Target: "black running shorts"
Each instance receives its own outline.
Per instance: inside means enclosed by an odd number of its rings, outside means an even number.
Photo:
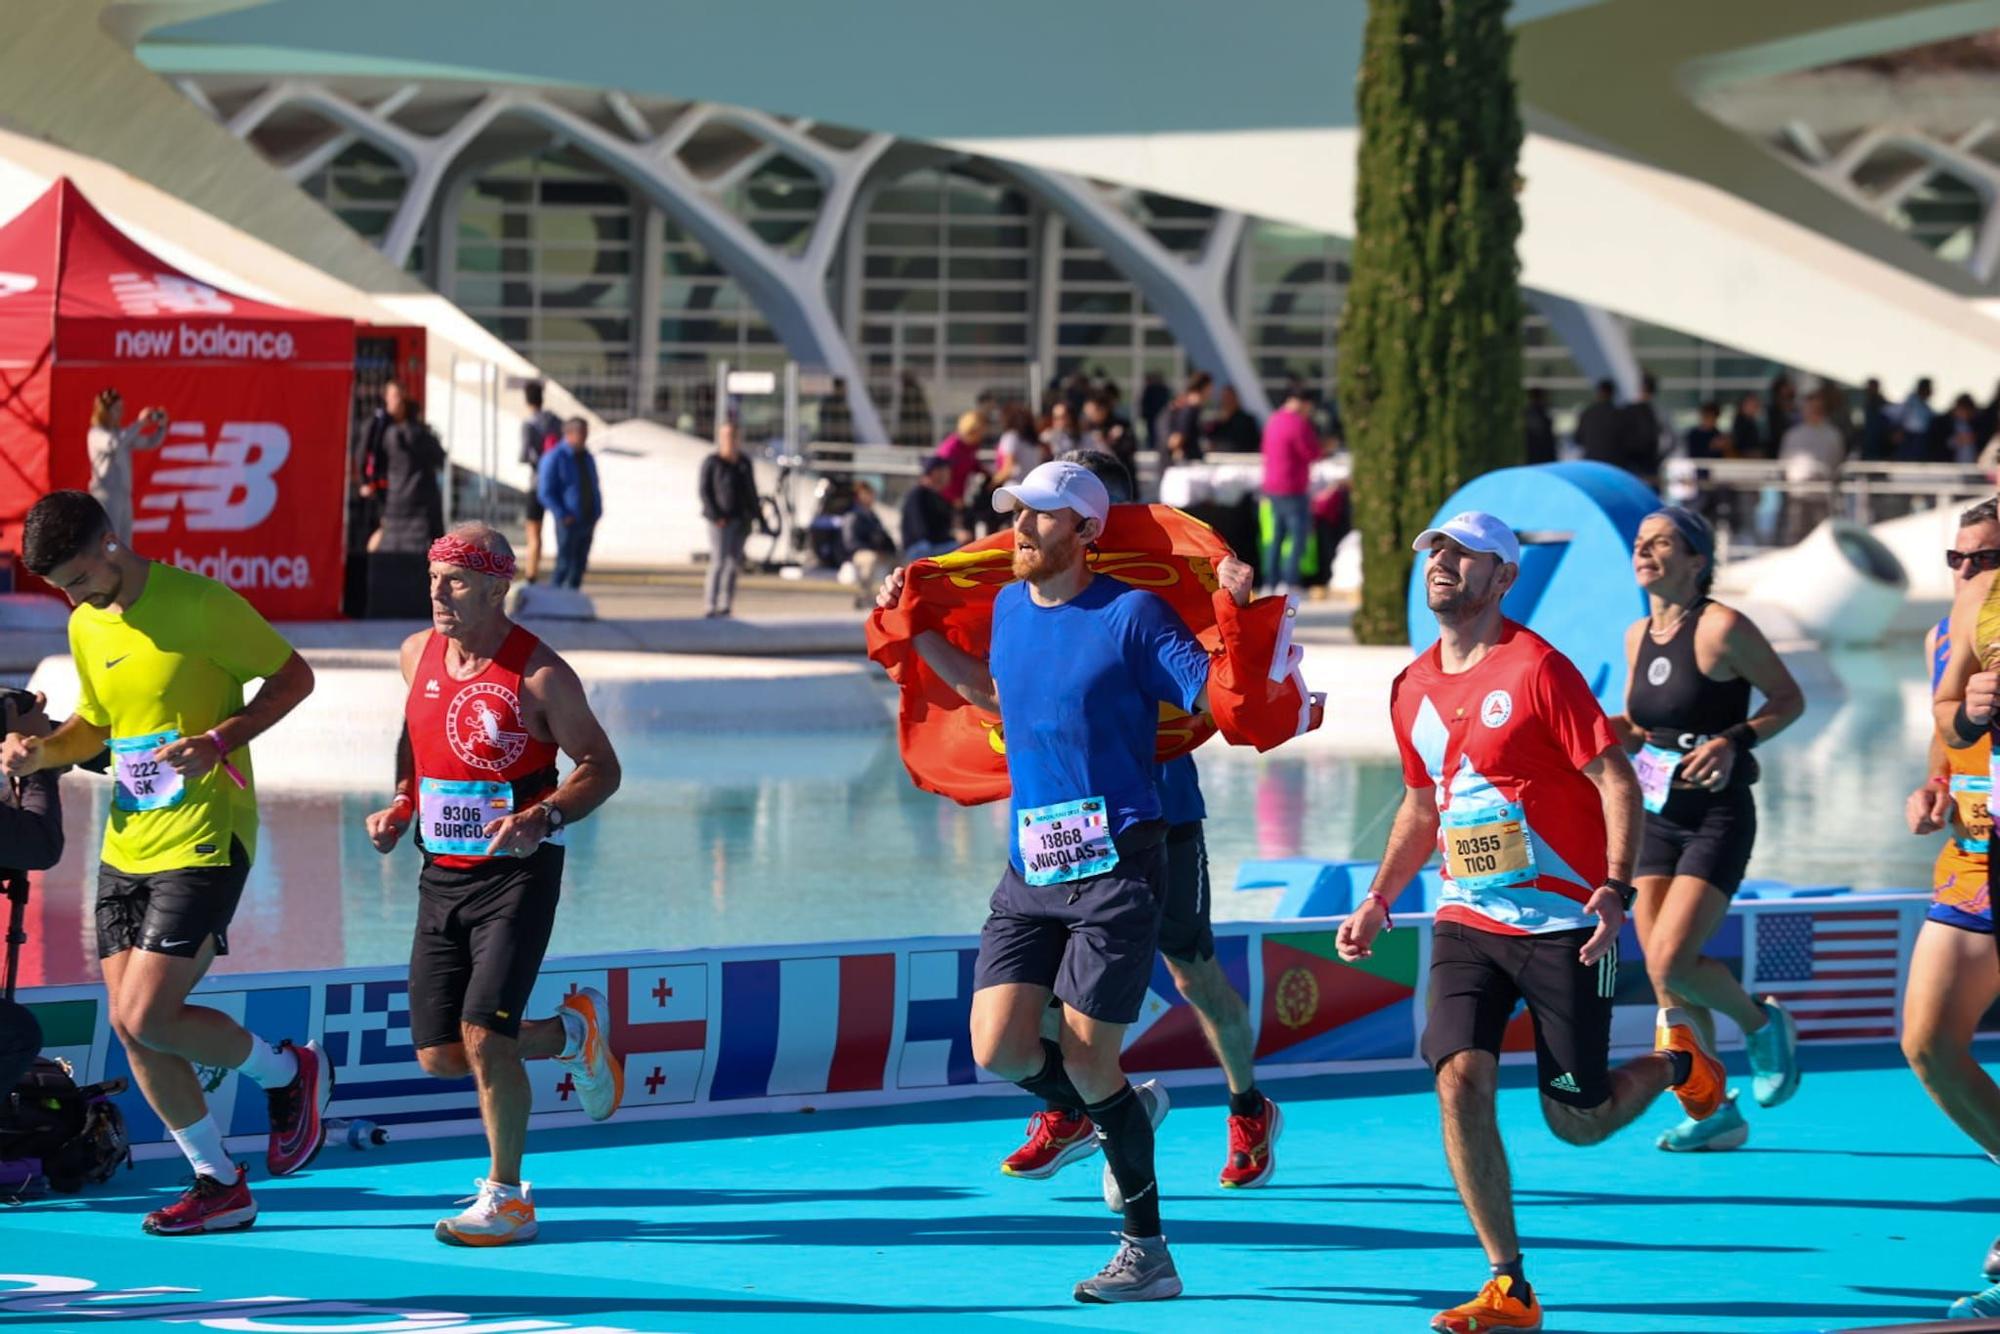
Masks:
[[[1673,789],[1661,812],[1646,814],[1642,849],[1634,872],[1635,878],[1688,876],[1711,884],[1726,896],[1734,896],[1744,877],[1756,839],[1757,813],[1751,786],[1739,785],[1715,794],[1686,789]]]
[[[1170,827],[1166,840],[1166,892],[1159,933],[1158,951],[1182,963],[1205,961],[1215,956],[1215,947],[1211,918],[1211,889],[1208,859],[1202,822],[1194,821]]]
[[[419,882],[419,907],[409,975],[409,1011],[412,1045],[418,1049],[462,1041],[461,1023],[469,1023],[511,1038],[519,1034],[523,1008],[529,999],[553,929],[565,852],[563,846],[546,842],[527,858],[500,858],[473,868],[443,868],[427,857]]]
[[[194,867],[130,875],[100,863],[95,914],[99,957],[104,959],[133,948],[182,958],[194,958],[211,935],[215,938],[217,955],[228,955],[227,930],[240,900],[250,869],[250,858],[241,841],[232,838],[230,865]]]
[[[1519,1001],[1525,1000],[1535,1030],[1539,1088],[1546,1098],[1588,1110],[1610,1098],[1609,1042],[1617,963],[1615,948],[1596,964],[1582,965],[1577,953],[1591,933],[1584,929],[1537,935],[1506,935],[1447,920],[1434,925],[1429,981],[1428,1019],[1420,1050],[1433,1071],[1459,1050],[1481,1050],[1499,1056],[1506,1027]]]
[[[1127,1024],[1136,1021],[1150,985],[1165,890],[1164,824],[1155,823],[1129,830],[1118,841],[1120,863],[1105,874],[1042,886],[1030,885],[1010,862],[991,898],[989,915],[982,929],[973,988],[1016,983],[1048,987],[1066,1005],[1101,1022]]]

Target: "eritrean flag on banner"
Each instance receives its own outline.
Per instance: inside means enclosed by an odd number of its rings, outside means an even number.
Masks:
[[[1289,602],[1267,597],[1239,610],[1220,590],[1215,567],[1233,552],[1209,526],[1169,506],[1116,505],[1087,559],[1092,571],[1150,591],[1167,601],[1214,658],[1209,687],[1210,712],[1196,717],[1163,703],[1156,754],[1161,761],[1187,754],[1221,729],[1231,742],[1267,749],[1318,724],[1321,713],[1296,670],[1300,652],[1291,644]],[[996,800],[1010,792],[999,717],[969,704],[922,661],[914,641],[923,630],[940,630],[952,644],[983,660],[989,656],[993,604],[1000,588],[1012,581],[1013,533],[1009,530],[987,536],[946,555],[912,562],[898,606],[872,612],[866,627],[868,653],[900,688],[899,739],[905,765],[917,786],[969,805]]]

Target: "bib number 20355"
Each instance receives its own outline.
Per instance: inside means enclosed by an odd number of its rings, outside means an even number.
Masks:
[[[1447,870],[1452,880],[1468,892],[1532,883],[1536,878],[1536,862],[1522,807],[1517,802],[1447,811],[1443,823]]]

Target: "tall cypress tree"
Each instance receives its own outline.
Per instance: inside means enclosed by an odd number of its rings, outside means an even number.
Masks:
[[[1402,643],[1407,633],[1405,596],[1412,560],[1409,544],[1451,492],[1475,475],[1524,460],[1521,313],[1515,246],[1520,227],[1517,162],[1523,132],[1510,65],[1513,39],[1506,25],[1507,0],[1371,0],[1357,91],[1360,135],[1352,273],[1338,346],[1340,406],[1354,460],[1354,513],[1364,552],[1363,587],[1354,631],[1363,643]]]

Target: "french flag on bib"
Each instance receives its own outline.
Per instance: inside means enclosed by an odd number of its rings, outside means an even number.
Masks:
[[[875,1090],[882,1089],[895,1018],[896,963],[894,954],[859,955],[735,961],[722,963],[721,1036],[709,1099],[720,1100]]]

